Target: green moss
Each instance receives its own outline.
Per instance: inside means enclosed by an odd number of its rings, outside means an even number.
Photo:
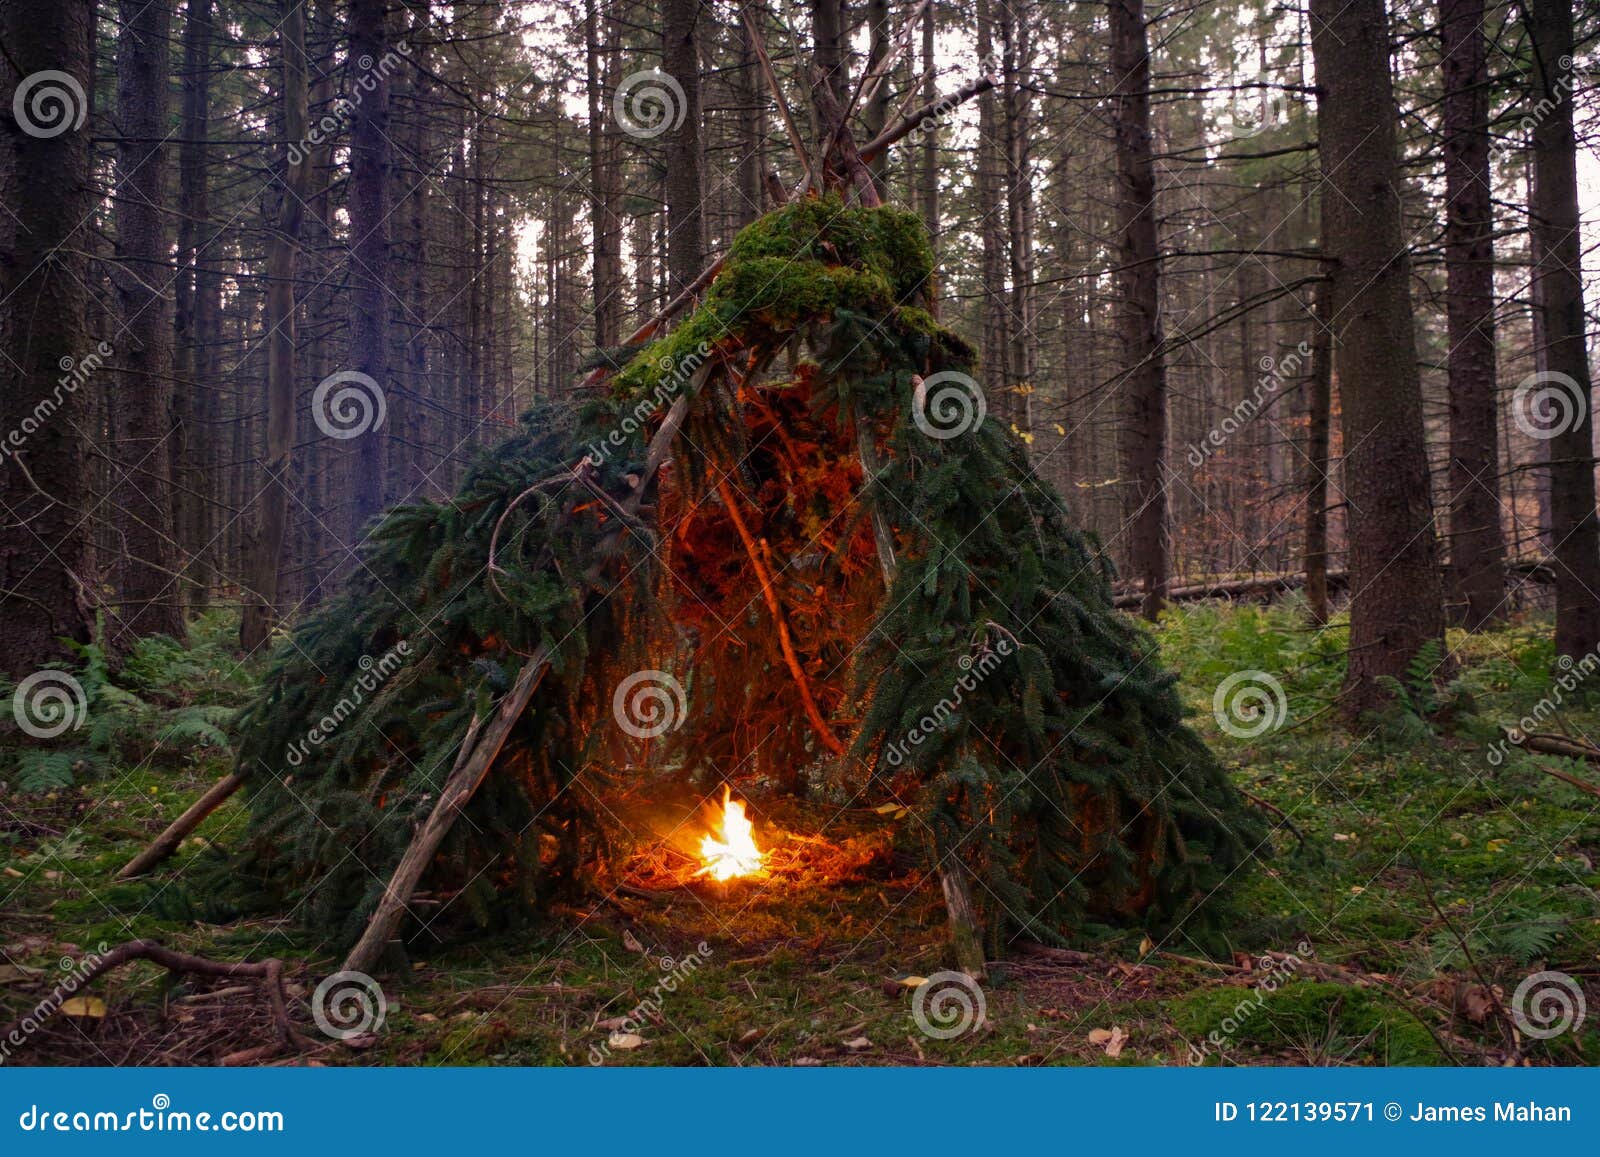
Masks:
[[[1290,1052],[1306,1063],[1359,1063],[1393,1065],[1434,1065],[1446,1061],[1431,1033],[1404,1008],[1379,991],[1317,981],[1291,982],[1272,992],[1250,988],[1205,989],[1172,1005],[1172,1024],[1206,1055],[1239,1051]]]
[[[700,306],[667,336],[641,349],[614,380],[614,394],[622,399],[663,387],[685,365],[734,333],[744,345],[761,330],[789,331],[804,323],[827,320],[840,310],[863,314],[899,330],[932,336],[943,332],[931,315],[914,303],[925,299],[933,268],[933,254],[918,216],[896,208],[845,207],[836,195],[804,198],[758,219],[740,232]]]

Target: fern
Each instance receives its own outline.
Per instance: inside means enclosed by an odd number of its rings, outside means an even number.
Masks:
[[[32,750],[21,753],[17,766],[18,774],[17,785],[21,791],[39,793],[71,787],[76,783],[75,765],[79,762],[71,751]]]

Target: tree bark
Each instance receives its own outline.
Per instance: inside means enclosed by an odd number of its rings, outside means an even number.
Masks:
[[[1318,86],[1318,132],[1324,192],[1322,203],[1331,276],[1334,339],[1339,375],[1352,596],[1350,646],[1344,700],[1352,717],[1387,700],[1378,676],[1402,677],[1421,647],[1443,639],[1442,591],[1433,526],[1405,238],[1403,234],[1395,135],[1397,111],[1391,87],[1387,22],[1382,0],[1311,0],[1311,28]]]
[[[121,335],[118,343],[119,389],[115,402],[117,445],[116,525],[123,545],[117,635],[138,636],[161,633],[182,637],[184,629],[178,583],[181,568],[174,531],[172,478],[173,360],[168,227],[168,163],[171,0],[121,0],[117,63],[117,160],[113,210],[117,234],[116,288],[121,314]]]
[[[1531,0],[1526,10],[1533,49],[1535,91],[1546,114],[1536,121],[1533,132],[1535,175],[1530,213],[1539,257],[1536,271],[1548,377],[1541,388],[1565,393],[1571,420],[1562,420],[1549,440],[1552,543],[1556,575],[1556,646],[1558,653],[1576,658],[1600,646],[1600,526],[1596,514],[1591,377],[1586,353],[1579,208],[1572,93],[1579,79],[1573,70],[1573,10],[1568,0]]]
[[[1323,625],[1329,618],[1328,532],[1328,488],[1332,464],[1330,448],[1332,383],[1331,308],[1331,289],[1328,282],[1320,282],[1316,287],[1313,308],[1305,478],[1306,514],[1303,561],[1308,616],[1314,624]]]
[[[8,368],[0,402],[5,441],[0,446],[0,668],[17,679],[60,662],[64,655],[61,638],[84,642],[90,638],[94,614],[88,573],[89,537],[82,520],[89,503],[86,434],[90,400],[84,384],[112,354],[110,344],[97,348],[89,333],[86,246],[74,240],[93,210],[87,101],[93,90],[94,7],[88,0],[9,0],[0,7],[0,39],[8,54],[0,74],[0,202],[8,211],[0,214],[0,345]],[[41,137],[15,115],[15,96],[23,79],[50,70],[67,73],[78,87],[58,109],[64,120],[37,122],[62,131]]]
[[[586,79],[588,96],[588,143],[591,184],[592,272],[592,293],[594,313],[594,344],[599,348],[613,347],[620,342],[622,319],[621,221],[619,207],[621,192],[619,156],[605,95],[615,87],[614,65],[618,29],[609,5],[615,0],[585,0]],[[604,14],[599,10],[602,3],[607,4]]]
[[[1444,164],[1446,184],[1446,296],[1450,422],[1450,589],[1469,629],[1478,630],[1504,617],[1504,548],[1500,515],[1500,489],[1495,396],[1496,380],[1493,267],[1493,215],[1491,193],[1488,82],[1483,32],[1484,0],[1440,0],[1444,97]]]
[[[937,261],[940,232],[940,187],[938,127],[936,122],[930,122],[921,139],[920,196],[919,210]],[[932,105],[938,99],[937,80],[935,5],[930,3],[924,12],[921,31],[922,98],[925,105]],[[929,304],[937,310],[936,299]]]
[[[663,0],[663,70],[681,86],[684,96],[681,123],[667,135],[667,165],[665,181],[668,235],[668,296],[674,296],[696,280],[705,262],[705,226],[703,202],[700,77],[697,28],[700,0]]]
[[[1152,156],[1149,101],[1150,72],[1148,39],[1142,0],[1110,0],[1118,188],[1120,319],[1126,409],[1122,451],[1131,570],[1144,586],[1143,616],[1153,620],[1164,606],[1169,571],[1165,479],[1167,386],[1162,341],[1154,166]]]

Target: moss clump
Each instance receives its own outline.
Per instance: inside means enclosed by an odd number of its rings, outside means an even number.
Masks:
[[[843,311],[871,316],[908,334],[935,335],[940,329],[929,313],[916,304],[925,300],[932,279],[933,255],[917,216],[892,207],[845,207],[837,195],[808,197],[766,215],[739,232],[721,270],[698,309],[666,337],[640,350],[615,379],[614,392],[622,398],[658,388],[684,365],[702,357],[732,334],[745,346],[758,336],[792,330],[804,324],[824,321]]]
[[[1267,1052],[1293,1051],[1307,1063],[1357,1063],[1391,1065],[1437,1065],[1447,1061],[1429,1031],[1401,1006],[1377,991],[1318,981],[1300,981],[1270,992],[1240,988],[1206,989],[1172,1006],[1173,1025],[1189,1039],[1195,1050],[1208,1057],[1240,1050]]]

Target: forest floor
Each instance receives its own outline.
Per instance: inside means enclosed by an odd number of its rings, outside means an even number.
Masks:
[[[1450,642],[1458,673],[1442,691],[1416,680],[1402,708],[1351,733],[1335,722],[1345,630],[1306,630],[1293,609],[1199,606],[1173,613],[1159,633],[1201,730],[1277,829],[1274,859],[1240,874],[1226,905],[1153,940],[1140,931],[1086,930],[1072,952],[1009,944],[983,990],[983,1020],[953,1040],[921,1033],[911,1014],[914,980],[946,967],[939,886],[874,851],[892,840],[893,815],[813,805],[752,813],[780,868],[770,880],[664,888],[635,883],[587,907],[560,911],[541,927],[414,950],[399,980],[386,976],[383,1031],[300,1057],[321,1064],[1193,1064],[1600,1064],[1600,801],[1553,777],[1521,751],[1490,757],[1499,723],[1511,724],[1544,702],[1542,729],[1600,739],[1600,671],[1586,688],[1579,668],[1560,686],[1547,623],[1531,620]],[[38,766],[0,790],[0,1025],[32,1008],[61,976],[61,960],[140,936],[222,959],[286,959],[294,1014],[312,1036],[308,990],[339,961],[288,920],[206,921],[206,898],[184,889],[184,867],[243,825],[237,801],[215,814],[158,879],[115,884],[114,871],[228,767],[204,720],[249,689],[226,661],[225,622],[210,618],[184,672],[188,692],[163,691],[188,741],[132,745],[92,776]],[[20,1063],[145,1064],[273,1060],[268,1002],[252,984],[174,981],[142,962],[111,972],[10,1056]],[[1507,1012],[1519,982],[1541,970],[1560,970],[1587,991],[1588,1023],[1544,1041],[1517,1032]],[[1283,686],[1288,712],[1277,729],[1243,740],[1220,729],[1211,698],[1222,679],[1241,670],[1271,673]],[[1596,770],[1539,758],[1596,782]]]

